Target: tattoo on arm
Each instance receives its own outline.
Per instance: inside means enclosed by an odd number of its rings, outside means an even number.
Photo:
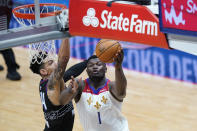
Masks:
[[[60,84],[60,81],[63,77],[66,67],[70,57],[70,49],[69,40],[67,39],[65,39],[61,45],[58,55],[58,60],[57,67],[52,73],[50,76],[48,86],[49,89],[52,89]]]
[[[48,87],[49,89],[53,89],[56,84],[63,78],[63,73],[64,75],[66,65],[64,64],[68,64],[66,62],[63,64],[62,65],[59,61],[58,64],[58,66],[57,67],[51,75],[49,79]]]

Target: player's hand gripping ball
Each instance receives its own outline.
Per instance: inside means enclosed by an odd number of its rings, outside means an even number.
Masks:
[[[96,46],[96,51],[95,49],[96,55],[102,62],[106,63],[110,63],[114,62],[114,58],[116,57],[116,54],[121,47],[120,43],[117,41],[115,40],[104,39],[100,40]]]

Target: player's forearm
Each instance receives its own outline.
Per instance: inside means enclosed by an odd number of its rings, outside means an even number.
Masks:
[[[126,91],[127,81],[123,71],[122,66],[118,66],[120,67],[115,67],[115,80],[116,86],[115,86],[117,93],[119,97],[124,98],[126,95]]]
[[[70,46],[69,39],[67,38],[63,40],[62,39],[62,43],[58,54],[58,71],[60,74],[59,78],[60,76],[60,78],[64,76],[63,75],[65,71],[66,67],[70,57]]]
[[[62,105],[66,105],[67,104],[74,98],[75,94],[71,92],[71,87],[69,87],[65,89],[61,92],[59,99],[59,103]]]
[[[84,61],[74,65],[71,67],[65,72],[63,77],[64,81],[65,82],[66,82],[71,79],[71,76],[76,77],[80,75],[85,69],[87,66],[87,60]]]
[[[49,78],[48,89],[54,89],[56,86],[58,89],[59,85],[59,82],[63,77],[66,67],[70,57],[70,48],[69,39],[67,38],[66,40],[65,38],[62,42],[58,55],[58,59],[57,68],[52,73]]]

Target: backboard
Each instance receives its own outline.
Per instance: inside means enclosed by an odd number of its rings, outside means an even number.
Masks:
[[[68,7],[68,1],[64,0],[55,0],[57,1],[49,0],[0,0],[0,50],[3,49],[16,46],[24,45],[37,42],[56,39],[64,38],[70,35],[69,34],[69,33],[64,31],[60,31],[58,22],[56,20],[55,16],[46,17],[44,18],[40,18],[40,10],[44,10],[47,10],[42,7],[42,9],[41,8],[40,4],[43,3],[52,3],[61,4],[65,6],[66,7]],[[21,26],[15,18],[13,17],[14,15],[12,11],[15,8],[21,6],[27,5],[29,4],[36,4],[34,5],[36,6],[31,9],[35,14],[35,19],[30,22],[33,23],[26,26]],[[53,7],[47,7],[50,13]],[[20,13],[25,13],[22,11],[27,11],[25,8],[24,10],[20,11]],[[61,10],[61,8],[57,8],[54,10]]]

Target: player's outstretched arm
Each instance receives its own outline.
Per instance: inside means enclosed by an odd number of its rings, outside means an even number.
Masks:
[[[115,97],[117,99],[120,101],[122,101],[126,95],[126,93],[127,81],[122,68],[122,64],[124,56],[123,50],[121,48],[118,50],[118,54],[117,52],[116,57],[114,61],[115,61],[115,82],[113,82],[112,81],[110,90],[111,92]]]
[[[59,100],[61,89],[64,85],[63,78],[64,73],[68,62],[70,57],[70,49],[69,40],[68,38],[63,40],[58,54],[58,58],[57,67],[55,69],[50,75],[48,82],[47,88],[48,90],[47,89],[47,94],[51,102],[55,105],[60,105]]]
[[[62,80],[66,67],[70,57],[70,48],[69,39],[67,38],[63,40],[58,54],[58,58],[57,67],[52,73],[50,76],[48,85],[48,89],[52,89],[56,87],[57,86],[59,86],[60,82],[60,80]]]

